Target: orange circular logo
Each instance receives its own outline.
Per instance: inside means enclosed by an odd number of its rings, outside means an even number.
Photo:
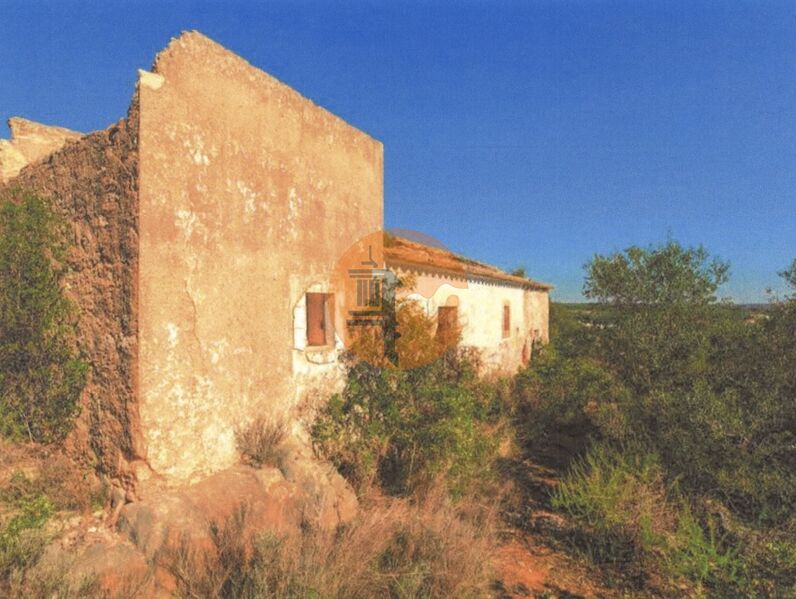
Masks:
[[[467,288],[467,278],[462,260],[431,237],[413,231],[397,230],[388,232],[378,231],[365,236],[349,247],[338,260],[332,275],[332,284],[335,291],[335,326],[345,347],[358,358],[379,367],[394,368],[412,368],[433,362],[458,343],[462,327],[467,325],[460,313],[457,291]]]

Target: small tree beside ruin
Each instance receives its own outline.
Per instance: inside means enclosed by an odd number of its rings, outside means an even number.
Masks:
[[[65,272],[63,265],[66,251],[64,223],[40,197],[20,191],[0,192],[0,435],[9,439],[49,442],[62,440],[72,427],[74,418],[79,411],[79,396],[85,383],[87,367],[75,346],[71,304],[63,294],[61,285]]]

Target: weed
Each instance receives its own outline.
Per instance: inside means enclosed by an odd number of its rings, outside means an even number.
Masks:
[[[18,512],[0,524],[0,591],[7,590],[14,579],[37,562],[41,556],[49,537],[43,529],[45,525],[52,515],[54,510],[52,503],[44,496],[27,497],[17,502]]]
[[[286,437],[286,427],[283,421],[270,419],[259,415],[249,425],[236,431],[236,440],[238,449],[248,462],[257,468],[265,465],[278,467],[282,458],[282,445]]]

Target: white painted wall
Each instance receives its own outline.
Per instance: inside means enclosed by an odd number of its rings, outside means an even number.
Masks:
[[[414,289],[436,289],[429,297],[414,292],[408,296],[421,304],[429,316],[436,316],[438,307],[455,303],[451,296],[458,298],[459,324],[462,330],[461,345],[479,349],[486,371],[512,373],[522,366],[523,346],[532,343],[534,336],[546,343],[549,339],[548,323],[549,297],[546,291],[524,289],[518,286],[468,279],[465,287],[462,280],[452,281],[435,275],[412,273],[415,281]],[[510,307],[510,336],[503,338],[503,307],[507,303]]]

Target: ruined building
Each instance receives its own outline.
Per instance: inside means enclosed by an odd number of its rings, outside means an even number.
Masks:
[[[330,299],[336,294],[331,275],[340,256],[359,239],[383,228],[383,145],[199,33],[189,32],[172,41],[157,57],[151,71],[141,71],[127,116],[108,129],[86,135],[12,118],[12,140],[0,142],[0,184],[28,189],[51,199],[72,224],[74,234],[67,291],[79,309],[79,334],[92,371],[83,397],[84,409],[75,438],[92,449],[106,473],[129,488],[149,479],[194,481],[236,462],[234,429],[260,413],[288,419],[310,389],[339,385],[343,322],[331,327]],[[462,326],[462,343],[480,348],[490,369],[512,371],[529,358],[532,343],[547,340],[548,286],[406,239],[385,248],[386,265],[415,274],[419,285],[434,287],[417,298],[444,325],[454,320]]]

